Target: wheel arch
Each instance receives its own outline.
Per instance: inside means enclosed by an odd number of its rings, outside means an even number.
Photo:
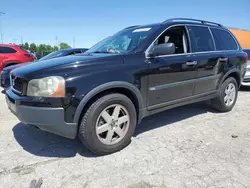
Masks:
[[[120,81],[116,81],[118,82],[112,82],[106,83],[95,88],[88,92],[81,101],[76,110],[74,117],[74,122],[79,124],[79,120],[80,121],[82,116],[86,110],[90,105],[91,104],[100,97],[110,93],[119,93],[123,94],[128,97],[132,101],[135,106],[137,114],[137,118],[138,122],[140,122],[142,118],[141,108],[142,109],[144,109],[142,96],[138,88],[136,88],[133,84],[126,82]]]
[[[8,67],[9,66],[20,64],[22,62],[16,61],[9,61],[4,63],[4,68]]]
[[[233,70],[228,71],[222,78],[220,82],[219,87],[227,78],[231,77],[235,78],[238,84],[238,87],[240,87],[241,83],[242,78],[241,80],[241,74],[240,70],[236,69],[231,69]]]

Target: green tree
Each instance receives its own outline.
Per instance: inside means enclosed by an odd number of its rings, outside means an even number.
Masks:
[[[46,45],[44,44],[40,44],[38,47],[38,52],[46,52]]]
[[[66,43],[61,42],[59,45],[60,49],[64,49],[71,48],[71,46],[70,46]]]
[[[19,45],[22,49],[26,49],[25,48],[24,44],[19,44]]]
[[[29,50],[29,46],[28,42],[25,42],[24,47],[26,50]]]
[[[37,47],[35,43],[31,43],[29,49],[31,52],[37,52]]]
[[[58,46],[54,46],[53,49],[53,51],[58,51],[59,50]]]
[[[50,45],[46,45],[46,52],[53,52],[52,46]]]

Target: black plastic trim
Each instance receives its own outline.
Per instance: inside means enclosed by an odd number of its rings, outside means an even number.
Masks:
[[[153,91],[160,90],[168,88],[177,86],[182,85],[188,84],[195,83],[202,81],[213,79],[216,79],[220,77],[221,75],[219,74],[217,75],[208,76],[200,78],[199,78],[183,81],[172,83],[161,85],[156,86],[152,87],[149,88],[150,91]]]
[[[144,115],[147,116],[155,114],[161,112],[166,111],[166,110],[181,106],[194,103],[197,102],[208,100],[216,97],[217,93],[217,91],[212,91],[210,92],[209,92],[193,96],[168,102],[152,106],[151,105],[145,113],[144,111]]]

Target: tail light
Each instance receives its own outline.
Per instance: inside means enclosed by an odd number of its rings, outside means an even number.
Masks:
[[[23,54],[27,57],[32,57],[32,55],[28,54]]]
[[[247,52],[246,54],[246,63],[248,63],[248,57],[249,59]]]
[[[33,57],[29,54],[23,54],[27,57]]]
[[[26,53],[23,55],[29,58],[36,59],[36,57],[35,57],[31,54]]]

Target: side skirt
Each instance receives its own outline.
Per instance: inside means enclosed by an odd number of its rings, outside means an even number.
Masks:
[[[142,119],[145,117],[161,112],[177,107],[186,105],[190,104],[207,100],[215,98],[217,94],[217,90],[213,91],[197,95],[185,98],[172,101],[155,105],[151,106],[150,105],[147,109],[143,109],[142,112],[143,116]]]

